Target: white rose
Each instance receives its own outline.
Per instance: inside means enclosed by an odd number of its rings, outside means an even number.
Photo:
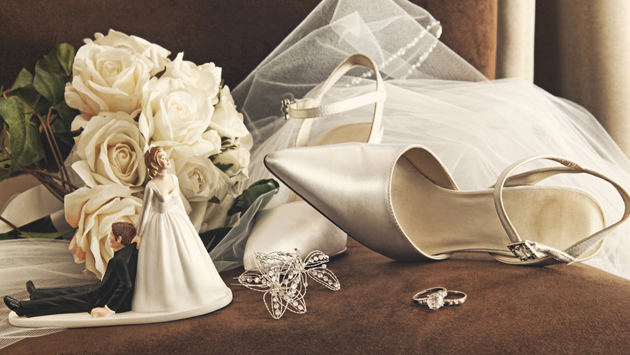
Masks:
[[[194,155],[201,156],[208,156],[217,150],[215,143],[204,138],[204,134],[206,130],[214,112],[212,97],[208,96],[206,91],[190,86],[185,85],[181,79],[163,77],[159,79],[153,77],[144,88],[143,92],[142,111],[139,117],[139,128],[148,144],[152,144],[171,147],[182,145],[187,145],[193,148]]]
[[[228,86],[224,86],[221,91],[219,103],[215,107],[211,122],[210,122],[209,127],[217,131],[222,136],[234,139],[246,136],[249,132],[243,122],[243,115],[237,111]]]
[[[208,63],[198,66],[194,63],[189,61],[183,61],[183,54],[181,51],[177,56],[174,61],[166,65],[166,70],[162,77],[180,78],[185,85],[195,87],[205,91],[207,95],[213,98],[213,104],[219,103],[217,96],[221,82],[221,68],[216,67],[214,63]]]
[[[147,171],[144,161],[144,140],[133,118],[125,113],[120,112],[116,113],[102,113],[94,117],[86,124],[82,133],[75,139],[77,156],[81,159],[72,164],[73,169],[89,187],[107,184],[117,184],[131,187],[133,191],[141,191],[147,176]]]
[[[73,242],[77,248],[78,257],[85,260],[86,274],[94,274],[98,279],[102,277],[106,269],[108,261],[113,257],[113,251],[109,244],[108,237],[111,230],[111,225],[116,222],[126,222],[135,223],[142,210],[142,200],[132,196],[132,191],[127,187],[119,185],[100,185],[93,188],[81,188],[65,196],[64,208],[67,222],[73,227],[78,228],[75,234]]]
[[[167,153],[169,157],[174,158],[190,155],[193,155],[206,157],[220,153],[221,149],[221,138],[216,131],[211,130],[203,133],[201,143],[199,143],[197,147],[201,146],[204,148],[195,150],[191,146],[172,141],[158,141],[160,142],[153,141],[151,144],[162,146]]]
[[[135,53],[141,54],[147,58],[153,63],[153,67],[150,72],[152,76],[163,70],[169,61],[168,57],[171,52],[156,44],[151,43],[144,39],[136,36],[129,36],[121,32],[110,29],[106,36],[100,33],[94,33],[95,40],[85,39],[84,42],[89,43],[93,42],[100,45],[118,48],[126,48],[131,49]]]
[[[68,105],[92,116],[96,115],[101,112],[124,112],[135,116],[141,106],[142,87],[147,83],[154,68],[154,64],[146,57],[127,48],[118,48],[103,46],[93,43],[88,43],[80,48],[76,54],[73,66],[73,77],[72,82],[66,85],[65,98]]]
[[[227,178],[222,172],[213,165],[209,158],[201,156],[195,156],[191,154],[186,154],[182,151],[176,153],[172,151],[170,156],[174,163],[177,177],[178,175],[180,189],[185,198],[190,202],[203,201],[207,201],[214,197],[220,198],[226,193],[221,191]]]

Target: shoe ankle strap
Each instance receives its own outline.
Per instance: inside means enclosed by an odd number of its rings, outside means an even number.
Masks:
[[[375,143],[380,139],[381,131],[383,104],[386,99],[386,93],[381,76],[373,60],[364,54],[354,54],[345,59],[332,73],[312,98],[298,99],[291,101],[287,99],[283,100],[282,105],[282,111],[285,119],[294,118],[304,120],[299,128],[295,143],[296,147],[307,146],[312,122],[312,118],[320,117],[343,112],[358,108],[370,104],[375,104],[371,129],[368,138],[368,143]],[[326,92],[345,74],[350,70],[359,66],[365,66],[373,71],[376,81],[376,91],[339,102],[323,106],[318,106]]]
[[[630,197],[627,191],[619,184],[599,172],[583,167],[576,163],[566,159],[552,156],[543,156],[523,159],[512,164],[502,172],[494,186],[494,203],[500,220],[512,243],[507,248],[523,261],[551,257],[555,260],[569,264],[582,261],[587,259],[577,259],[583,254],[597,244],[601,242],[618,226],[630,217]],[[602,179],[612,185],[619,193],[624,203],[625,211],[619,221],[587,237],[578,243],[563,251],[539,243],[526,240],[522,240],[506,213],[503,198],[503,190],[505,186],[533,185],[552,176],[564,173],[586,173]],[[541,159],[554,161],[566,166],[564,167],[537,169],[508,178],[509,174],[519,167],[530,162]]]

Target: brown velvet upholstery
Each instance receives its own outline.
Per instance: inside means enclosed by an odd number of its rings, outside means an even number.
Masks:
[[[134,1],[120,0],[45,0],[2,0],[0,18],[0,85],[9,88],[23,66],[32,72],[36,61],[48,52],[55,44],[65,42],[72,44],[78,50],[84,38],[92,38],[95,32],[106,33],[110,28],[147,39],[170,50],[173,55],[184,50],[184,59],[200,64],[210,61],[223,68],[223,76],[227,85],[233,88],[241,81],[302,21],[319,2],[318,0],[260,0],[256,1],[240,0],[220,1],[198,0],[183,1],[149,0]],[[489,78],[494,78],[496,46],[496,0],[463,0],[459,1],[425,0],[414,0],[432,13],[444,26],[443,41]]]
[[[420,263],[395,262],[349,240],[348,252],[330,262],[329,267],[338,277],[342,286],[341,291],[333,292],[311,281],[306,296],[307,314],[298,315],[288,312],[279,320],[272,319],[262,301],[262,293],[252,291],[240,286],[231,286],[235,300],[226,308],[211,314],[187,320],[150,325],[68,330],[60,333],[19,342],[5,349],[7,354],[55,353],[74,354],[100,353],[115,354],[180,354],[201,353],[224,354],[271,354],[292,352],[296,354],[357,354],[362,353],[399,354],[445,354],[536,353],[559,354],[594,353],[622,354],[630,348],[630,309],[628,305],[630,282],[582,264],[558,267],[521,267],[502,264],[485,255],[476,254],[458,255],[451,260]],[[417,291],[433,286],[441,286],[466,292],[469,300],[462,305],[446,307],[435,311],[413,303],[411,298]],[[228,286],[242,270],[234,270],[222,275]]]
[[[476,68],[489,79],[495,79],[497,41],[497,1],[461,0],[413,0],[412,2],[421,6],[434,16],[442,24],[443,32],[440,39],[448,46]]]

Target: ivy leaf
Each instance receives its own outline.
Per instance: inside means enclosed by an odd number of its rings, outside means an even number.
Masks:
[[[68,106],[65,100],[64,100],[55,105],[55,108],[59,114],[62,123],[66,130],[70,132],[72,122],[76,116],[80,114],[79,111]]]
[[[63,43],[56,46],[46,55],[36,63],[35,69],[41,69],[49,73],[60,75],[64,78],[65,82],[70,75],[74,58],[75,51],[73,47],[67,43]]]
[[[65,126],[61,119],[57,119],[59,120],[55,120],[51,126],[53,132],[55,136],[63,142],[69,147],[73,146],[75,142],[74,140],[75,134],[70,132]]]
[[[17,231],[13,230],[12,231],[5,233],[0,234],[0,240],[5,240],[16,239],[19,237],[19,233]]]
[[[10,92],[15,90],[29,85],[32,84],[33,78],[33,76],[27,69],[23,68],[22,69],[18,75],[18,76],[10,89]]]
[[[34,239],[56,239],[63,236],[73,232],[77,229],[63,232],[56,232],[44,233],[28,231],[20,231],[19,233],[19,237],[23,238]]]
[[[72,72],[72,67],[75,55],[75,51],[74,47],[66,43],[58,45],[59,48],[57,54],[57,58],[64,69],[64,71],[67,76],[70,76]]]
[[[46,100],[42,98],[41,94],[36,90],[32,84],[16,89],[8,93],[7,97],[15,96],[22,100],[22,101],[25,106],[25,113],[29,116],[36,112],[41,114],[45,114],[51,105]]]
[[[214,165],[220,170],[225,173],[226,172],[235,164],[227,164],[215,163]]]
[[[37,91],[33,85],[33,75],[27,70],[23,68],[18,75],[7,96],[16,96],[20,98],[26,106],[25,111],[28,120],[34,111],[41,114],[45,114],[51,106],[49,102],[41,96],[41,94]]]
[[[268,192],[279,188],[279,184],[273,179],[264,179],[258,181],[253,184],[243,192],[240,196],[236,197],[234,203],[230,208],[227,213],[228,216],[231,216],[237,213],[245,213],[258,197]]]
[[[46,71],[40,68],[36,68],[36,73],[33,82],[35,89],[50,102],[53,106],[57,106],[61,102],[65,100],[64,97],[66,80],[58,75]]]
[[[12,162],[10,170],[10,174],[12,175],[22,168],[30,165],[44,158],[45,154],[40,141],[40,134],[38,126],[26,120],[26,117],[23,103],[19,98],[12,96],[5,100],[0,100],[0,114],[9,127],[9,131],[11,138],[11,146]]]

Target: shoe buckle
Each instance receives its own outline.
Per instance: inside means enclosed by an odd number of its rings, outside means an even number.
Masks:
[[[282,106],[281,107],[281,112],[285,120],[289,120],[291,118],[289,114],[289,108],[291,104],[295,103],[295,100],[285,99],[284,98],[281,102]]]
[[[508,249],[517,257],[522,261],[525,261],[539,259],[546,257],[546,255],[536,250],[536,243],[526,240],[514,243],[507,245]]]

